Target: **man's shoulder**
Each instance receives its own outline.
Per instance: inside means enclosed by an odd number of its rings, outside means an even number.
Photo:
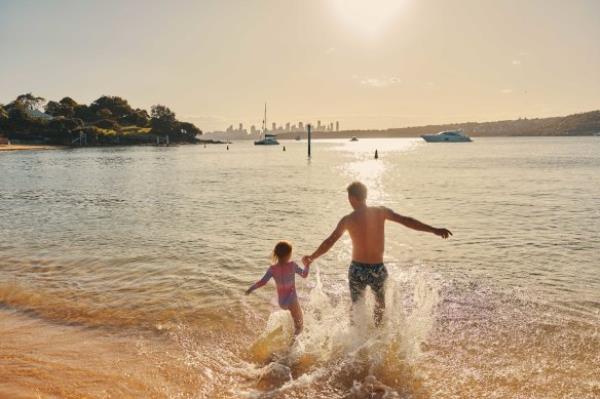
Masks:
[[[384,206],[371,206],[368,208],[371,213],[379,216],[383,216],[387,213],[391,211],[390,209]]]

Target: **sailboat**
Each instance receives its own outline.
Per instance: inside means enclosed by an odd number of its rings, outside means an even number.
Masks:
[[[266,129],[267,123],[267,111],[266,102],[265,104],[264,115],[262,127],[262,139],[261,139],[254,141],[255,146],[256,145],[279,145],[279,143],[276,138],[276,134],[268,134]]]

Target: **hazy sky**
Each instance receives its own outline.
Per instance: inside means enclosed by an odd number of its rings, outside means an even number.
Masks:
[[[278,123],[304,121],[339,121],[342,128],[382,128],[433,123],[559,115],[600,108],[600,0],[235,0],[193,1],[54,1],[0,0],[0,103],[7,103],[25,91],[56,100],[68,95],[85,104],[104,94],[124,96],[135,107],[148,108],[158,102],[171,106],[180,119],[192,121],[206,132],[240,122],[260,124],[263,103],[268,101],[269,119]]]

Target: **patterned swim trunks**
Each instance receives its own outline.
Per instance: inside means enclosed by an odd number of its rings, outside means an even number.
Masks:
[[[352,261],[350,265],[348,274],[349,280],[349,284],[352,302],[356,302],[361,296],[367,286],[370,286],[373,293],[379,301],[383,301],[385,297],[385,289],[384,284],[388,276],[388,273],[384,264],[383,263],[373,264],[368,264]]]

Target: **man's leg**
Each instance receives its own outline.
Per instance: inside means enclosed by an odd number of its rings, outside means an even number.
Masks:
[[[375,298],[374,317],[374,322],[377,327],[381,326],[383,318],[385,311],[385,282],[388,276],[387,270],[384,265],[380,265],[382,266],[377,270],[372,273],[371,278],[370,285]]]
[[[373,290],[375,299],[374,316],[374,321],[376,326],[379,327],[381,326],[383,318],[385,311],[385,286],[382,286],[378,291]]]
[[[362,275],[360,266],[355,265],[351,263],[348,274],[350,294],[352,303],[351,308],[351,319],[350,317],[351,324],[354,324],[353,316],[355,304],[364,296],[364,292],[366,288],[366,283]]]

